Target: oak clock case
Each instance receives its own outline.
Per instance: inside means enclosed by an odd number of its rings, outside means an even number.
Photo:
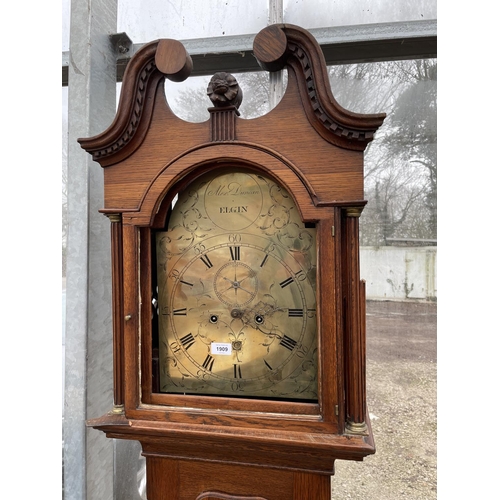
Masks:
[[[266,27],[255,37],[253,54],[264,71],[288,70],[287,92],[271,112],[253,121],[238,116],[242,96],[235,78],[223,72],[213,76],[207,92],[211,102],[205,123],[184,122],[172,113],[164,92],[164,79],[183,82],[192,71],[192,60],[180,41],[163,39],[148,43],[135,53],[126,67],[116,120],[100,135],[78,141],[104,169],[104,212],[110,219],[113,296],[113,410],[86,424],[105,433],[108,438],[139,440],[147,463],[148,498],[210,499],[327,500],[331,495],[330,477],[336,460],[360,460],[376,451],[366,403],[365,350],[365,284],[359,273],[359,219],[363,206],[363,153],[386,115],[361,115],[343,109],[332,96],[322,50],[309,32],[297,26],[282,24]]]
[[[159,353],[159,389],[160,393],[311,402],[318,402],[318,377],[316,297],[316,231],[314,223],[304,223],[292,197],[280,183],[261,173],[228,164],[204,174],[186,187],[172,205],[165,230],[155,231],[156,274]]]

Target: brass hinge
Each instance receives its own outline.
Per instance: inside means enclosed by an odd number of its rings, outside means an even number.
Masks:
[[[339,406],[337,405],[335,405],[335,415],[338,416],[339,414]]]
[[[335,226],[332,226],[332,237],[336,236],[335,235]]]

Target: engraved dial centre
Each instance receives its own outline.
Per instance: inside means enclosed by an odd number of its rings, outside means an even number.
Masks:
[[[255,271],[245,264],[240,262],[229,262],[221,267],[217,272],[214,279],[214,289],[217,296],[222,302],[232,307],[237,307],[245,305],[254,299],[257,293],[258,285],[258,279]]]

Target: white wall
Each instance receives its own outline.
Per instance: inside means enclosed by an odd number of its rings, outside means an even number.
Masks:
[[[403,300],[412,299],[437,300],[437,247],[404,247],[389,246],[385,247],[360,247],[360,258],[361,278],[366,281],[367,299],[384,300],[384,299]]]

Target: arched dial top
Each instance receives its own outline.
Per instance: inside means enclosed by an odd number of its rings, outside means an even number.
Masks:
[[[227,167],[206,173],[180,194],[169,219],[167,230],[157,232],[156,238],[160,356],[160,392],[173,393],[317,401],[316,232],[314,224],[303,224],[292,197],[284,188],[266,176],[236,168]]]

